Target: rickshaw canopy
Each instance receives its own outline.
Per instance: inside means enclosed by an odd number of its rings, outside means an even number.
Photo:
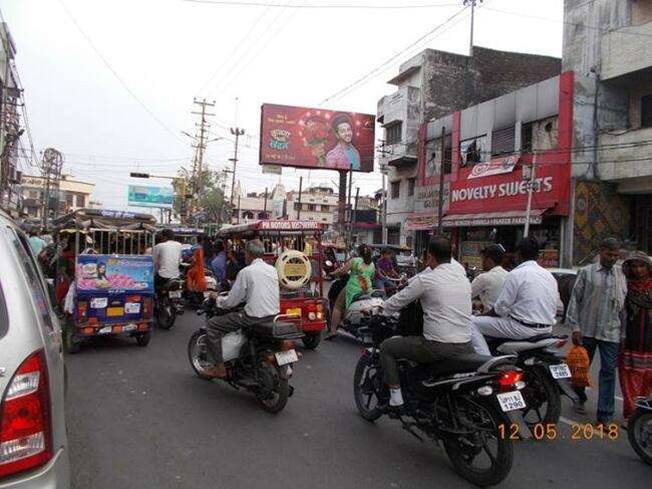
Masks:
[[[122,230],[140,230],[155,231],[156,219],[152,215],[140,213],[99,209],[91,209],[83,208],[71,212],[52,221],[52,229],[57,232],[69,232],[73,229],[77,230],[98,229],[119,231]]]

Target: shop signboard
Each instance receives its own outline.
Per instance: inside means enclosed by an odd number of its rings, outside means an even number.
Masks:
[[[513,171],[520,156],[516,155],[512,155],[507,157],[495,158],[487,162],[478,163],[473,166],[471,171],[467,178],[470,179],[485,177],[487,176],[508,173]]]
[[[314,169],[349,170],[367,172],[373,171],[375,131],[375,116],[366,114],[270,104],[263,104],[261,112],[260,165],[285,166]]]

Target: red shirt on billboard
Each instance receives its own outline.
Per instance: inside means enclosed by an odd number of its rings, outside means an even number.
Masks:
[[[375,117],[371,115],[287,106],[264,104],[262,108],[261,129],[260,164],[266,164],[320,169],[349,170],[369,172],[373,170]]]

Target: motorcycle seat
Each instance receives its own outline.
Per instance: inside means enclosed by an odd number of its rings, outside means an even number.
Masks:
[[[369,299],[373,296],[369,294],[359,294],[352,299],[352,303],[364,300],[368,300]]]
[[[268,320],[270,321],[265,321],[254,324],[249,330],[254,333],[261,336],[270,337],[292,339],[303,337],[296,324],[285,321],[278,321]]]
[[[500,338],[485,336],[485,339],[490,346],[498,346],[504,343],[509,342],[516,342],[514,341],[535,343],[543,340],[553,338],[560,338],[560,337],[551,333],[544,333],[524,339]]]
[[[508,363],[513,363],[513,357],[509,356],[497,357],[482,355],[474,353],[461,355],[438,362],[432,365],[433,373],[439,376],[447,374],[480,371],[486,371],[495,366]]]
[[[549,338],[543,338],[537,341],[525,340],[514,340],[501,343],[496,349],[497,352],[505,354],[517,354],[520,352],[532,350],[536,350],[553,346],[558,343],[559,339],[553,336]]]

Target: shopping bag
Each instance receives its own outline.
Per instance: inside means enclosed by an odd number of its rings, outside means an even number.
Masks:
[[[574,345],[567,354],[566,362],[570,369],[572,378],[571,378],[573,386],[582,387],[588,387],[591,385],[589,369],[590,371],[590,360],[587,350],[582,346]]]

